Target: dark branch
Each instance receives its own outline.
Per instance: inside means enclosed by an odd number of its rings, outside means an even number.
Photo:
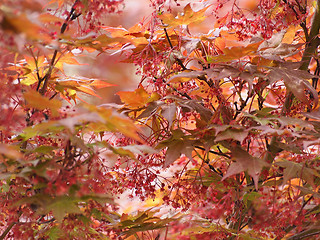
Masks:
[[[172,50],[173,48],[173,46],[170,39],[166,29],[165,27],[164,30],[167,40],[168,41],[171,48]],[[186,68],[181,60],[182,59],[176,58],[175,58],[178,63],[182,68],[183,70],[187,70],[187,68]]]
[[[41,83],[44,82],[42,88],[38,91],[43,95],[44,95],[46,91],[48,83],[49,78],[50,79],[55,63],[58,52],[58,50],[55,50],[49,66],[49,68],[47,72],[43,78],[39,79],[37,90],[39,89]],[[60,33],[63,34],[66,30],[69,23],[75,19],[80,16],[80,14],[76,14],[75,11],[76,4],[80,1],[78,0],[76,0],[73,5],[67,17],[60,30]]]

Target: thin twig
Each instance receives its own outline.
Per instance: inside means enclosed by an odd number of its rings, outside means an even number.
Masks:
[[[219,152],[213,150],[209,150],[208,152],[221,156],[225,157],[230,159],[230,156],[229,155],[222,152],[221,152],[219,148],[218,147],[219,151]],[[203,150],[205,150],[205,148],[199,146],[195,146],[195,148]]]
[[[190,100],[192,100],[192,98],[186,93],[180,91],[168,83],[163,79],[162,78],[162,82],[166,84],[166,85],[172,89],[180,95],[185,97]],[[156,79],[157,79],[157,77],[153,77]],[[153,82],[156,82],[154,79]]]
[[[172,44],[166,29],[165,27],[164,30],[167,40],[168,41],[171,48],[172,49],[174,48]],[[180,59],[176,57],[177,58],[175,58],[178,63],[182,68],[183,70],[187,70],[187,68],[186,68],[181,60],[182,59]]]

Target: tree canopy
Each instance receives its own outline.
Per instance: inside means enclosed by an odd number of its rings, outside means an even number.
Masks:
[[[0,103],[0,239],[240,239],[314,239],[320,235],[320,164],[319,155],[320,139],[319,80],[320,69],[319,56],[320,0],[262,0],[258,1],[212,0],[187,1],[173,0],[149,0],[152,13],[127,28],[106,23],[109,18],[125,17],[126,0],[2,0],[0,6]],[[90,69],[112,69],[111,57],[122,63],[117,76],[95,77]],[[130,80],[118,77],[133,65],[136,70],[130,74]],[[107,92],[109,104],[101,94],[104,88],[113,89]],[[123,88],[128,80],[135,84],[135,89]],[[104,62],[97,65],[90,59],[105,58]]]

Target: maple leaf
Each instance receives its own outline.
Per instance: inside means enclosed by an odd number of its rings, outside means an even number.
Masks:
[[[312,94],[313,98],[314,105],[313,108],[317,106],[319,98],[318,93],[307,80],[307,79],[318,78],[318,76],[313,75],[307,72],[307,71],[291,69],[281,68],[273,68],[270,72],[267,76],[267,77],[270,81],[270,85],[271,84],[276,81],[283,79],[284,82],[287,87],[294,95],[299,100],[307,105],[310,105],[310,100],[308,100],[306,90],[310,92]]]
[[[261,42],[256,43],[249,44],[246,46],[239,46],[228,48],[224,48],[223,51],[224,55],[210,56],[207,57],[208,63],[212,63],[229,62],[233,60],[237,60],[243,57],[246,57],[250,55],[254,55],[257,51],[261,43]]]
[[[149,103],[147,106],[142,112],[136,119],[146,118],[150,118],[151,117],[156,113],[158,112],[158,111],[164,103],[159,101],[156,101]]]
[[[261,173],[262,168],[268,166],[268,164],[261,159],[252,156],[246,151],[241,148],[242,147],[236,146],[238,147],[231,147],[232,156],[232,160],[235,160],[235,162],[232,162],[229,167],[225,175],[223,176],[222,181],[231,176],[242,172],[247,171],[250,177],[251,176],[252,177],[255,185],[255,187],[258,191],[258,186],[260,171]]]
[[[125,41],[125,38],[119,37],[110,37],[105,34],[102,34],[98,36],[94,35],[90,32],[89,34],[83,37],[74,38],[65,34],[61,35],[61,39],[62,39],[69,45],[71,45],[75,47],[82,47],[89,51],[92,51],[97,50],[102,52],[106,49],[113,47],[116,45]]]
[[[184,154],[187,158],[192,159],[193,144],[193,140],[187,139],[191,136],[185,136],[185,134],[179,129],[177,129],[172,131],[172,136],[168,139],[163,141],[157,145],[156,149],[159,149],[167,147],[165,160],[164,164],[164,168],[168,167],[170,165],[175,161],[182,155],[180,154]]]
[[[125,105],[131,108],[137,108],[144,107],[147,103],[155,101],[159,99],[160,97],[161,96],[157,93],[152,93],[151,95],[142,87],[139,88],[133,91],[121,91],[116,93],[118,94],[121,100],[121,101],[125,103]]]
[[[179,216],[185,214],[188,220],[171,223],[181,231],[167,231],[168,239],[186,236],[193,238],[228,239],[236,236],[245,239],[273,236],[279,239],[279,226],[286,230],[280,237],[299,239],[318,232],[314,227],[314,216],[319,213],[319,184],[318,153],[320,142],[320,112],[316,106],[319,99],[316,85],[318,72],[319,24],[320,20],[319,1],[306,1],[301,7],[298,2],[265,0],[263,4],[250,0],[249,15],[242,8],[248,4],[238,4],[234,1],[218,1],[209,11],[218,19],[207,19],[208,1],[189,1],[178,15],[172,5],[152,1],[157,13],[135,24],[129,29],[100,26],[101,13],[112,12],[125,0],[48,0],[5,0],[0,9],[1,58],[0,111],[0,170],[0,193],[2,201],[2,238],[24,238],[76,239],[80,237],[87,239],[112,238],[116,234],[128,238],[145,236],[144,232],[168,226],[175,218],[163,218],[164,202],[178,208]],[[76,57],[76,51],[91,57],[102,52],[116,56],[121,53],[121,61],[135,64],[142,79],[136,90],[118,92],[122,105],[115,106],[120,112],[92,104],[60,109],[61,101],[47,99],[57,91],[68,101],[77,99],[77,93],[85,93],[98,98],[97,89],[112,86],[105,81],[78,76],[70,78],[63,73],[70,64],[80,65]],[[154,204],[160,204],[156,211],[146,210],[147,204],[135,206],[136,201],[127,205],[144,208],[136,214],[118,214],[116,204],[93,196],[99,192],[108,192],[114,196],[129,189],[133,200],[137,197],[155,199]],[[221,174],[225,167],[224,158],[231,158],[223,179],[245,172],[245,181],[232,181],[232,186],[221,182]],[[187,158],[195,160],[182,169],[178,165],[162,172],[158,164],[170,167],[178,159],[184,164],[188,163]],[[50,110],[58,120],[46,119],[38,111]],[[286,109],[289,98],[284,101],[286,92],[292,92],[298,102],[291,101]],[[200,25],[188,32],[190,25],[204,21],[210,25]],[[33,225],[31,232],[20,223],[25,220]],[[253,214],[267,221],[249,221]],[[300,221],[292,221],[292,216],[299,216]],[[30,89],[40,88],[42,95]],[[202,219],[191,217],[196,212]],[[68,225],[72,231],[63,232]],[[309,112],[303,113],[306,104]],[[258,191],[251,191],[253,184]],[[151,147],[156,145],[160,153]],[[195,11],[194,4],[201,10]],[[264,180],[260,189],[259,181]],[[160,233],[154,239],[161,238]]]
[[[12,146],[5,144],[1,143],[0,146],[0,154],[9,158],[16,159],[20,159],[24,156],[18,151],[18,149],[13,146]],[[2,156],[0,156],[1,162],[2,160]]]
[[[179,14],[176,16],[170,13],[165,13],[161,15],[157,16],[163,21],[164,24],[169,26],[171,27],[175,27],[181,25],[188,25],[192,23],[197,23],[202,21],[206,18],[204,14],[205,12],[210,6],[203,8],[197,12],[194,12],[191,7],[190,3],[184,7],[183,13]]]
[[[320,110],[319,108],[314,111],[305,113],[302,114],[305,116],[312,119],[320,120]]]
[[[177,107],[175,103],[171,103],[171,104],[163,106],[162,109],[161,113],[164,118],[168,121],[169,127],[169,128],[171,127],[174,120],[176,116]]]
[[[144,106],[146,104],[149,97],[149,95],[145,89],[143,88],[139,88],[134,91],[122,91],[117,93],[119,96],[122,102],[131,107],[136,108]]]
[[[143,141],[139,135],[138,136],[139,131],[138,127],[129,119],[125,118],[119,114],[115,112],[114,113],[111,109],[107,109],[102,107],[97,107],[93,105],[92,105],[87,104],[83,106],[88,110],[89,110],[91,114],[96,113],[100,116],[101,120],[102,119],[100,123],[98,122],[94,122],[90,123],[88,127],[91,127],[92,130],[97,132],[102,131],[106,131],[119,132],[123,134],[123,135],[136,140],[139,142],[143,142]]]
[[[209,109],[200,104],[198,101],[194,100],[181,100],[179,101],[178,102],[179,106],[181,106],[185,112],[190,111],[194,111],[198,112],[203,120],[207,122],[210,120],[213,115],[213,112]]]
[[[54,116],[58,116],[59,115],[58,111],[61,107],[62,105],[61,101],[60,101],[56,99],[50,99],[44,96],[43,96],[38,92],[33,90],[29,90],[29,91],[24,93],[24,97],[27,102],[27,106],[31,108],[34,108],[40,110],[49,109],[52,111],[52,115]]]
[[[166,151],[166,155],[164,164],[164,168],[166,168],[169,166],[181,156],[181,154],[183,154],[190,159],[192,159],[192,152],[194,147],[192,146],[192,142],[184,140],[185,141],[181,140],[183,141],[175,140],[177,141],[173,141],[168,144],[168,147]]]
[[[241,127],[237,126],[233,126],[223,125],[224,126],[219,126],[215,127],[216,131],[216,136],[215,140],[216,142],[225,140],[230,139],[232,139],[240,142],[241,143],[247,137],[249,132],[244,129]]]
[[[309,168],[300,163],[297,163],[283,159],[276,161],[275,164],[280,167],[284,168],[283,175],[283,185],[287,183],[290,180],[294,178],[300,178],[304,180],[308,183],[313,187],[315,188],[314,179],[315,176],[320,177],[320,174],[314,169]]]
[[[61,18],[56,16],[49,13],[44,13],[42,14],[38,17],[41,22],[44,23],[57,23],[55,22],[63,23],[65,20]]]
[[[4,14],[2,21],[1,20],[0,25],[2,29],[8,32],[12,32],[16,34],[25,34],[26,37],[32,40],[41,40],[46,41],[46,42],[51,40],[48,35],[42,27],[32,22],[28,19],[27,15],[23,14],[19,15],[15,15],[1,11],[2,14]]]
[[[69,197],[65,197],[63,196],[61,197],[57,197],[56,199],[52,200],[52,202],[46,206],[45,205],[45,209],[47,209],[47,211],[52,211],[53,215],[57,221],[61,223],[65,216],[68,214],[74,213],[81,214],[80,208],[77,205],[77,201]]]
[[[76,91],[85,93],[95,97],[102,98],[96,93],[95,88],[98,89],[107,87],[116,86],[116,85],[108,83],[102,80],[92,79],[93,78],[88,78],[77,76],[72,76],[74,77],[64,78],[60,78],[55,80],[55,88],[59,91],[64,95],[64,90],[67,89],[71,89]]]

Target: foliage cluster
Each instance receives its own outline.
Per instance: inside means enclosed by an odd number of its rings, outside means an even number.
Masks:
[[[319,156],[320,136],[318,82],[320,71],[319,54],[320,0],[272,0],[250,1],[245,5],[233,0],[191,1],[151,0],[150,5],[154,10],[152,15],[128,29],[103,25],[103,18],[113,14],[120,14],[125,5],[124,0],[2,0],[0,7],[1,70],[0,99],[0,199],[0,239],[262,239],[312,239],[320,234],[320,165]],[[136,65],[140,82],[135,90],[117,92],[122,104],[96,105],[87,103],[82,96],[87,95],[98,97],[97,89],[115,86],[103,80],[65,74],[69,65],[80,65],[78,58],[81,54],[120,55],[124,62]],[[122,193],[129,193],[129,197],[156,203],[135,213],[119,211],[118,198]],[[164,211],[164,206],[171,207],[177,211]],[[202,33],[209,26],[209,32]]]

